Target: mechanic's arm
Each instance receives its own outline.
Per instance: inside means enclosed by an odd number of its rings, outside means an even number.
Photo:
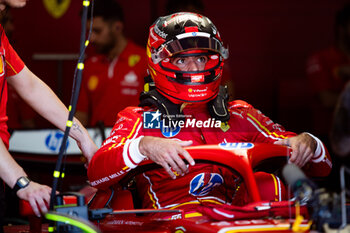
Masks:
[[[17,196],[22,199],[29,201],[30,205],[37,216],[40,217],[40,212],[45,213],[48,211],[46,205],[48,205],[50,201],[51,188],[45,185],[41,185],[35,182],[31,181],[28,186],[17,191]],[[20,177],[25,176],[26,178],[27,174],[24,171],[11,156],[8,151],[2,140],[0,140],[0,176],[9,187],[13,188]]]
[[[311,176],[324,176],[328,175],[331,169],[332,165],[328,152],[321,141],[316,137],[308,133],[301,133],[299,135],[278,141],[275,142],[275,144],[289,146],[293,149],[292,154],[289,161],[295,164],[300,167],[305,167],[303,166],[308,165],[312,166],[307,169]]]
[[[182,176],[188,173],[188,168],[182,159],[179,155],[181,155],[193,166],[195,163],[193,159],[187,151],[182,147],[186,146],[190,146],[192,143],[192,141],[181,141],[156,137],[148,136],[144,136],[140,141],[139,146],[139,150],[142,155],[146,156],[150,159],[164,168],[171,178],[176,179],[176,175],[172,172],[171,168],[172,169]]]
[[[68,116],[68,110],[51,89],[25,66],[22,71],[15,75],[8,78],[8,83],[13,86],[19,95],[35,110],[42,116],[48,120],[57,127],[62,130],[65,129]],[[92,157],[97,150],[96,146],[88,134],[86,130],[77,119],[74,119],[70,132],[70,136],[76,140],[85,157],[90,161]]]

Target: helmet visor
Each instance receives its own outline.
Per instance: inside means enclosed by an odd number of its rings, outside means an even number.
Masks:
[[[154,63],[158,63],[165,58],[173,56],[178,53],[190,50],[199,49],[203,49],[216,52],[220,54],[224,59],[228,59],[228,49],[224,48],[222,44],[216,38],[203,36],[198,36],[184,37],[182,38],[180,34],[179,36],[177,36],[178,39],[173,40],[162,46],[156,51],[152,52],[152,60]],[[206,32],[202,34],[207,34]]]
[[[173,57],[163,59],[159,64],[162,69],[167,72],[171,72],[169,76],[176,78],[172,81],[180,82],[179,83],[196,85],[200,84],[209,83],[217,79],[219,74],[216,72],[222,64],[222,59],[219,54],[212,51],[204,50],[191,50],[175,54]],[[173,73],[176,76],[172,76]]]

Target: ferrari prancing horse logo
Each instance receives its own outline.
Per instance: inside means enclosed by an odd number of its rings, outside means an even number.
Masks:
[[[71,0],[43,0],[43,3],[45,7],[48,12],[52,17],[57,19],[64,15],[67,10],[69,7]]]

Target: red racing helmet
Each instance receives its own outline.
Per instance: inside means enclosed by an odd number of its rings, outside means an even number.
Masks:
[[[228,50],[224,47],[218,31],[213,23],[206,17],[199,14],[186,12],[181,12],[158,18],[150,28],[147,48],[148,62],[151,76],[155,84],[157,90],[163,95],[175,103],[192,102],[207,102],[217,96],[221,79],[224,62],[228,57]],[[203,70],[195,71],[182,71],[176,66],[171,64],[170,60],[179,57],[185,57],[188,56],[206,56],[208,60]]]

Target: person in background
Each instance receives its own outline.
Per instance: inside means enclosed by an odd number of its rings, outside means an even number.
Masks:
[[[204,5],[202,1],[203,0],[168,0],[165,7],[166,7],[166,13],[167,15],[178,12],[190,12],[202,14],[204,13]]]
[[[0,90],[0,153],[0,178],[16,193],[18,197],[29,202],[36,215],[39,216],[47,211],[47,205],[50,200],[51,187],[31,181],[25,171],[17,163],[8,152],[9,142],[9,134],[7,130],[7,123],[6,106],[8,97],[7,94],[7,85],[11,85],[21,98],[31,106],[37,112],[61,130],[65,129],[68,117],[68,110],[49,87],[28,69],[12,47],[9,42],[3,28],[0,26]],[[77,143],[87,160],[90,161],[97,148],[85,129],[77,119],[73,119],[72,126],[70,132],[70,136],[75,139]],[[0,0],[0,11],[4,11],[7,6],[16,8],[25,7],[27,0]],[[1,205],[0,209],[1,215],[5,208]],[[3,185],[0,185],[0,193],[3,192]],[[4,216],[0,216],[1,221]]]
[[[162,209],[183,209],[185,217],[201,217],[203,213],[198,213],[198,206],[202,203],[214,203],[219,206],[224,204],[241,205],[247,204],[248,198],[238,177],[227,169],[213,164],[196,164],[184,147],[194,145],[245,142],[267,143],[290,146],[293,151],[288,161],[304,169],[309,176],[328,176],[332,166],[329,154],[321,141],[316,137],[307,133],[296,134],[285,130],[249,104],[240,100],[227,102],[227,90],[220,85],[224,63],[228,57],[228,51],[224,46],[217,28],[207,17],[196,13],[180,12],[158,18],[150,28],[147,46],[148,62],[155,88],[140,95],[140,107],[129,107],[120,112],[111,134],[92,158],[88,168],[88,177],[92,186],[104,190],[115,187],[117,183],[143,161],[148,159],[161,166],[161,168],[144,172],[135,176],[136,186],[143,208]],[[258,184],[265,188],[261,192],[261,200],[270,201],[282,200],[287,197],[283,184],[278,177],[273,174],[258,172],[254,174]],[[198,127],[185,124],[181,127],[168,127],[162,123],[167,121],[180,124],[179,122],[198,121],[204,122],[215,119],[219,124],[214,127]],[[179,213],[161,217],[172,219]],[[159,127],[149,127],[151,123],[157,126],[158,121]],[[188,162],[187,166],[182,158]]]
[[[145,49],[137,45],[126,38],[123,31],[125,26],[122,8],[115,0],[95,0],[93,12],[93,19],[92,32],[90,40],[92,46],[95,50],[96,54],[91,56],[86,60],[81,89],[78,103],[76,116],[85,126],[94,127],[101,123],[105,126],[113,126],[118,112],[126,107],[130,105],[137,105],[140,92],[143,90],[144,79],[147,75],[147,61]]]
[[[350,153],[350,81],[349,81],[342,92],[338,101],[335,109],[333,123],[330,132],[330,140],[334,153],[344,162],[350,165],[350,157],[349,159]]]
[[[20,98],[14,89],[10,86],[8,86],[8,100],[7,104],[8,126],[10,132],[14,129],[32,129],[36,127],[35,118],[36,113]],[[13,33],[15,28],[12,15],[10,9],[7,7],[5,11],[0,12],[0,22],[9,41],[13,46]]]
[[[321,137],[326,142],[328,142],[328,136],[332,120],[333,113],[339,96],[348,80],[350,80],[350,4],[346,4],[343,8],[338,11],[335,18],[335,43],[330,47],[315,53],[308,59],[306,72],[310,83],[311,90],[313,97],[312,112],[313,110],[313,132]]]

